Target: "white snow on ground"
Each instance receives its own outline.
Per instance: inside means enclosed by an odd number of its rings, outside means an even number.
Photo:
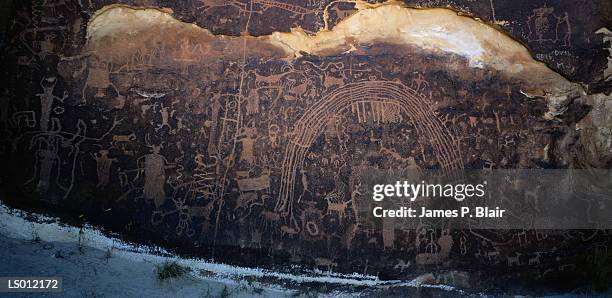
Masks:
[[[267,288],[227,281],[207,280],[194,276],[159,281],[156,276],[156,267],[154,263],[144,260],[129,260],[111,255],[109,259],[106,252],[98,249],[86,248],[80,251],[74,243],[58,242],[35,242],[28,240],[8,238],[0,234],[0,276],[21,277],[28,276],[63,277],[64,293],[38,293],[32,294],[18,293],[0,293],[0,297],[223,297],[223,291],[233,297],[289,297],[291,292]]]
[[[305,275],[296,275],[255,268],[238,267],[199,259],[186,259],[178,257],[159,247],[139,246],[106,236],[101,231],[89,226],[81,228],[63,224],[57,219],[10,208],[0,201],[0,276],[24,277],[28,276],[49,277],[58,276],[63,278],[64,293],[9,294],[0,292],[0,297],[201,297],[297,297],[311,295],[341,297],[356,296],[357,293],[334,291],[323,294],[316,291],[305,293],[283,287],[278,283],[251,282],[262,277],[272,277],[292,285],[309,282],[325,285],[366,286],[373,290],[395,287],[421,287],[437,291],[435,297],[455,297],[467,294],[450,286],[438,285],[419,285],[414,281],[380,281],[376,277],[356,274],[348,275],[315,271]],[[160,281],[156,274],[156,267],[166,261],[175,262],[192,269],[192,273],[185,277]],[[552,295],[547,297],[564,298],[577,296],[571,293],[563,295]],[[612,290],[591,297],[610,297]],[[379,296],[374,292],[365,292],[365,295]],[[206,275],[199,274],[201,269]]]
[[[91,226],[77,227],[62,224],[58,219],[13,209],[0,202],[0,265],[0,276],[64,276],[64,297],[118,297],[207,297],[220,295],[226,286],[234,297],[250,297],[257,295],[275,297],[294,296],[301,293],[269,283],[247,283],[244,278],[248,276],[251,280],[263,277],[272,277],[292,284],[310,282],[333,285],[378,287],[395,286],[412,287],[417,286],[416,281],[382,281],[372,276],[354,274],[348,275],[315,271],[307,275],[297,275],[266,270],[258,268],[248,268],[216,263],[204,260],[180,258],[159,247],[139,246],[106,236],[99,230]],[[160,282],[155,275],[155,266],[170,261],[192,268],[194,274],[189,278]],[[440,290],[458,291],[451,287],[442,285],[421,285],[428,288],[436,288]],[[332,291],[329,295],[341,296],[350,295]],[[205,270],[210,276],[203,277],[196,273]],[[8,272],[7,267],[14,271],[16,267],[18,272]],[[54,257],[59,250],[61,257]]]

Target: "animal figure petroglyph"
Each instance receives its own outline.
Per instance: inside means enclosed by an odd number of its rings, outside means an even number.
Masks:
[[[500,257],[500,252],[498,251],[488,251],[490,252],[486,252],[485,257],[490,261],[495,260]]]
[[[317,257],[319,258],[314,258],[315,266],[315,268],[318,268],[322,266],[327,268],[327,271],[331,271],[338,266],[337,262],[335,262],[329,259],[325,258]]]
[[[398,269],[399,269],[401,274],[403,272],[410,267],[412,263],[410,261],[406,261],[404,260],[398,259],[395,266],[393,268],[397,270]]]
[[[282,225],[280,229],[281,229],[281,237],[285,237],[283,236],[288,235],[294,236],[299,234],[300,233],[300,229],[298,228],[294,228],[286,225]]]
[[[507,257],[507,266],[509,267],[516,266],[520,266],[520,259],[521,253],[519,253],[517,252],[515,256],[512,257],[510,256]]]
[[[540,252],[536,252],[536,255],[533,257],[529,258],[528,263],[528,265],[538,265],[540,264],[540,260],[541,254]]]
[[[260,205],[262,205],[257,203],[258,199],[258,196],[256,192],[248,192],[244,193],[241,193],[238,198],[236,205],[234,208],[234,212],[235,211],[242,208],[249,208],[249,209],[255,205],[255,204]]]
[[[328,216],[330,214],[337,213],[341,218],[345,216],[345,212],[350,201],[339,203],[332,202],[332,198],[326,195],[325,199],[327,202],[327,212]]]

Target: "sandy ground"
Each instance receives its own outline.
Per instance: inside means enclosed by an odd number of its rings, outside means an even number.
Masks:
[[[162,281],[158,280],[156,273],[156,264],[146,261],[134,261],[119,257],[114,257],[105,251],[88,247],[80,249],[73,243],[48,242],[14,239],[0,236],[0,276],[63,276],[64,293],[28,294],[10,294],[2,293],[0,296],[15,297],[225,297],[285,297],[292,296],[292,292],[261,288],[253,285],[206,280],[196,276],[197,272],[181,278],[172,278]]]

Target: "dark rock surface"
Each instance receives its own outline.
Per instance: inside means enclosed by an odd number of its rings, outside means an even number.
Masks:
[[[610,268],[594,266],[609,262],[610,233],[606,231],[488,231],[393,228],[389,234],[379,223],[367,228],[359,222],[355,204],[367,200],[359,182],[371,171],[410,167],[445,170],[492,168],[610,168],[610,82],[604,77],[609,55],[601,28],[612,28],[612,4],[608,1],[406,1],[407,6],[450,8],[506,32],[552,69],[521,77],[493,67],[471,67],[468,57],[447,52],[432,52],[414,45],[400,46],[387,42],[355,45],[356,50],[326,54],[300,53],[301,57],[288,57],[264,41],[271,33],[299,27],[313,34],[351,17],[355,4],[341,1],[153,1],[17,1],[2,49],[2,87],[0,107],[0,164],[2,199],[21,208],[50,210],[72,220],[85,220],[136,242],[160,244],[179,252],[242,265],[287,269],[288,264],[378,275],[382,278],[408,278],[435,271],[439,282],[452,283],[475,290],[562,289],[589,286],[610,280]],[[109,4],[124,3],[126,11],[147,7],[157,15],[152,24],[169,16],[167,27],[135,22],[92,29],[92,15]],[[551,93],[530,98],[524,88],[542,79],[542,74],[556,77],[550,85],[575,83],[585,94],[562,102],[562,112],[549,119]],[[434,265],[415,264],[418,255],[426,252],[444,255]],[[102,35],[107,27],[126,35]],[[130,29],[141,33],[130,38]],[[152,7],[170,8],[162,12]]]

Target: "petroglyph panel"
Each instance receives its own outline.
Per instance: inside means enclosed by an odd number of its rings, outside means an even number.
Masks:
[[[3,200],[24,208],[42,208],[83,219],[136,242],[153,243],[232,264],[273,267],[295,264],[324,271],[359,272],[389,278],[410,278],[436,270],[462,271],[447,278],[461,280],[470,271],[470,288],[504,287],[507,280],[561,280],[581,263],[591,264],[608,258],[609,231],[463,230],[405,226],[399,219],[371,220],[367,211],[372,201],[367,184],[374,172],[394,175],[403,171],[437,170],[449,175],[463,169],[576,168],[610,168],[610,100],[609,32],[612,9],[607,0],[581,4],[569,0],[550,3],[543,1],[416,1],[372,3],[361,1],[123,1],[119,4],[95,1],[38,1],[17,4],[4,41],[2,79],[5,86],[0,92],[0,147]],[[559,248],[573,246],[588,250],[598,246],[597,254],[571,255]],[[537,199],[537,189],[525,195]]]

